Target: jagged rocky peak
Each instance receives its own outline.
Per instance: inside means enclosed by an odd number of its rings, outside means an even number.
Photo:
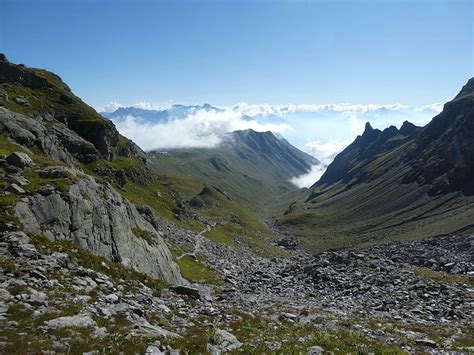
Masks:
[[[370,123],[371,122],[366,122],[365,126],[364,131],[360,137],[364,142],[369,141],[371,141],[377,139],[381,132],[379,129],[374,129]]]
[[[401,135],[407,136],[412,134],[420,129],[421,128],[417,126],[408,121],[404,121],[399,131]]]
[[[364,130],[364,133],[373,131],[375,129],[371,126],[370,122],[366,122]]]
[[[392,125],[387,128],[386,128],[382,131],[381,138],[385,140],[390,138],[394,136],[399,133],[399,130],[394,126]]]

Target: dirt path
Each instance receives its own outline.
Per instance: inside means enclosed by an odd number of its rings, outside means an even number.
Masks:
[[[197,253],[200,249],[202,244],[203,234],[211,230],[213,228],[209,225],[207,225],[202,231],[195,235],[196,238],[193,252],[188,252],[184,253],[176,259],[181,260],[183,257],[188,256],[193,257],[195,260],[197,257]]]

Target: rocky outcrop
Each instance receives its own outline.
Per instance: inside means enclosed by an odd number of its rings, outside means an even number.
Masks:
[[[114,189],[109,185],[99,184],[91,176],[81,175],[79,181],[71,186],[66,194],[53,189],[49,189],[21,199],[15,206],[15,215],[22,224],[27,233],[44,235],[50,239],[70,240],[76,242],[80,247],[93,253],[121,263],[134,269],[175,284],[180,284],[184,282],[160,233],[142,217],[135,206],[125,199]]]
[[[68,164],[75,164],[76,160],[80,162],[87,163],[98,159],[99,154],[94,145],[82,138],[63,124],[58,122],[54,122],[52,117],[47,115],[42,118],[32,118],[22,114],[11,111],[5,108],[0,107],[0,134],[7,138],[31,149],[35,148],[40,150],[53,159]]]
[[[60,138],[67,138],[59,140],[81,161],[86,162],[99,158],[109,160],[113,160],[119,156],[128,157],[137,157],[145,162],[146,156],[137,145],[120,135],[113,123],[100,115],[91,107],[78,98],[62,80],[59,76],[45,70],[28,67],[24,65],[17,65],[8,61],[5,56],[1,53],[0,68],[0,105],[18,113],[23,113],[40,121],[47,121],[52,127],[59,123],[59,131],[54,134]],[[23,133],[19,128],[15,126],[16,133]],[[32,137],[27,134],[23,137],[31,140]],[[70,139],[71,131],[76,136]],[[84,146],[84,141],[89,143]],[[66,137],[60,137],[65,133]],[[87,151],[81,151],[84,147]],[[82,141],[76,139],[80,137]]]

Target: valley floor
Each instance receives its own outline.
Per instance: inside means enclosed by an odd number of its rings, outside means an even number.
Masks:
[[[192,280],[201,276],[207,284],[192,284],[170,287],[108,261],[77,250],[73,243],[48,241],[44,238],[29,238],[21,232],[7,232],[2,235],[0,243],[1,274],[0,281],[0,353],[38,353],[45,350],[54,350],[62,353],[103,352],[147,353],[151,354],[170,353],[240,352],[320,353],[324,351],[343,353],[350,351],[384,353],[388,352],[467,353],[474,351],[473,325],[473,308],[474,236],[449,236],[408,243],[396,243],[357,250],[329,252],[313,256],[291,249],[289,257],[268,259],[257,256],[242,244],[237,248],[211,241],[201,235],[185,231],[164,220],[160,227],[168,243],[179,248],[175,256],[185,276]],[[188,264],[193,266],[190,273],[185,269]]]

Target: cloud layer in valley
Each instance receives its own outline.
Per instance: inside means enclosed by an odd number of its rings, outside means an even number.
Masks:
[[[301,175],[296,177],[293,177],[290,181],[296,186],[300,188],[307,188],[311,186],[319,180],[324,173],[326,169],[326,164],[321,164],[323,165],[315,165],[311,167],[310,171],[306,174]]]
[[[363,132],[365,122],[369,121],[374,128],[383,129],[391,125],[400,127],[405,119],[417,125],[424,125],[443,108],[440,104],[435,104],[416,107],[398,104],[385,105],[367,104],[328,104],[324,105],[308,104],[293,104],[281,105],[240,103],[230,107],[218,108],[209,105],[197,106],[189,106],[165,104],[154,104],[143,102],[127,107],[113,101],[100,110],[113,120],[120,132],[137,143],[141,148],[147,151],[177,148],[214,147],[220,143],[222,135],[233,130],[252,129],[258,131],[271,131],[281,134],[292,144],[317,158],[325,165],[330,164],[334,157]],[[324,169],[319,166],[312,169],[309,173],[292,180],[298,186],[311,186],[322,174]]]
[[[244,119],[240,113],[229,110],[220,111],[214,110],[198,110],[181,119],[171,117],[171,118],[163,122],[155,122],[130,115],[126,116],[114,121],[119,131],[123,134],[137,143],[143,149],[147,151],[156,150],[164,150],[174,148],[182,148],[215,147],[220,143],[222,135],[235,130],[252,129],[258,131],[271,131],[282,134],[287,131],[291,130],[291,126],[286,123],[261,123],[254,119]]]

